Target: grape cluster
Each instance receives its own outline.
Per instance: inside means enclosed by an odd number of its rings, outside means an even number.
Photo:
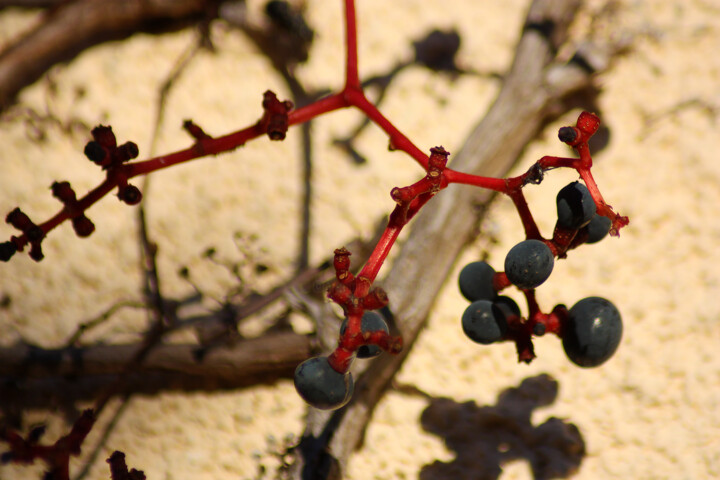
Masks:
[[[461,271],[459,277],[459,284],[461,292],[471,303],[462,316],[462,328],[466,335],[473,341],[483,344],[490,344],[501,340],[506,336],[508,329],[508,322],[513,320],[520,315],[520,310],[517,304],[512,298],[499,295],[494,284],[496,272],[485,260],[468,263]]]
[[[530,362],[534,356],[531,337],[551,333],[560,336],[567,356],[573,363],[582,367],[595,367],[609,359],[617,349],[622,335],[622,320],[616,307],[608,300],[598,297],[591,297],[580,300],[569,310],[563,305],[558,305],[548,315],[541,312],[535,299],[535,289],[548,279],[553,269],[555,257],[564,258],[566,251],[583,243],[595,243],[603,239],[610,231],[611,219],[597,214],[596,204],[588,189],[583,183],[575,181],[562,188],[556,197],[557,217],[554,237],[550,240],[528,238],[513,246],[505,257],[504,272],[498,272],[486,261],[471,262],[462,269],[458,278],[459,291],[470,303],[460,318],[463,331],[473,342],[486,345],[510,339],[516,343],[520,360]],[[509,297],[500,295],[500,291],[513,284],[524,293],[528,304],[528,318],[523,318],[518,304]]]
[[[354,383],[352,375],[349,371],[342,373],[337,371],[331,364],[327,356],[317,356],[303,362],[295,369],[294,380],[295,388],[303,399],[310,405],[318,409],[331,410],[340,408],[346,404],[352,396],[354,388]],[[362,317],[360,337],[369,342],[373,334],[389,334],[389,328],[383,316],[375,311],[365,311]],[[355,352],[355,357],[366,359],[376,357],[382,353],[382,349],[377,345],[369,343],[358,346]],[[348,326],[348,319],[346,318],[341,325],[340,336],[345,337]]]

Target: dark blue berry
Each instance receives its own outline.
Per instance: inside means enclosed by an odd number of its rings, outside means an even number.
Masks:
[[[324,355],[307,359],[295,369],[294,380],[295,387],[298,393],[307,403],[316,408],[326,410],[338,409],[346,404],[352,396],[355,387],[351,373],[342,374],[333,369]]]
[[[610,229],[612,222],[608,217],[596,214],[591,220],[586,227],[588,236],[587,237],[586,243],[590,244],[599,242],[607,235]]]
[[[478,300],[491,300],[495,298],[497,294],[493,287],[493,279],[496,272],[486,261],[475,261],[464,266],[459,275],[458,282],[460,291],[463,296],[471,302]]]
[[[506,333],[508,328],[505,316],[499,307],[487,300],[479,300],[470,304],[464,312],[462,316],[462,327],[465,334],[472,340],[477,343],[484,344],[490,344],[502,339]]]
[[[361,332],[366,333],[368,332],[383,331],[389,335],[389,329],[387,324],[382,315],[374,311],[368,311],[363,314],[361,322]],[[382,353],[382,349],[376,345],[364,345],[359,347],[356,353],[358,358],[372,358],[381,354]],[[340,335],[344,335],[347,327],[347,318],[341,324]]]
[[[571,127],[561,127],[558,132],[558,137],[562,142],[567,143],[571,143],[575,141],[577,137],[577,132],[575,128]]]
[[[544,242],[534,239],[530,239],[521,242],[513,247],[507,254],[504,265],[506,274],[510,282],[522,289],[531,289],[535,288],[544,282],[550,275],[553,269],[554,263],[554,257],[551,250]]]
[[[569,184],[560,190],[556,198],[558,220],[557,224],[563,228],[575,230],[582,227],[590,222],[596,212],[596,205],[586,186],[578,181]]]
[[[521,315],[520,309],[518,305],[512,298],[505,296],[499,296],[492,301],[494,305],[499,308],[504,318],[507,320],[511,319],[513,317],[520,317]]]
[[[621,316],[616,307],[608,300],[598,297],[588,297],[577,302],[569,311],[568,321],[563,327],[563,346],[567,356],[574,363],[582,367],[592,367],[599,366],[610,358],[617,349],[621,340],[623,328]]]

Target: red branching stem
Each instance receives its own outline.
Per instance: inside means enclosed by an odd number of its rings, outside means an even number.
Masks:
[[[359,109],[374,123],[387,133],[391,150],[400,150],[405,152],[427,170],[428,160],[428,156],[424,153],[405,135],[386,118],[365,96],[361,89],[346,89],[344,92],[345,97],[349,104]]]
[[[369,290],[390,250],[402,229],[412,218],[436,193],[447,187],[448,182],[444,174],[449,154],[443,147],[432,147],[430,156],[426,160],[427,175],[422,179],[414,184],[407,187],[392,189],[391,196],[398,204],[392,213],[387,226],[366,264],[357,277],[369,280],[369,284],[361,283],[356,285],[355,296],[361,298],[365,296]]]
[[[402,225],[395,226],[389,224],[385,230],[365,265],[357,276],[369,279],[371,284],[377,276],[381,267],[398,237],[402,229]],[[369,291],[369,286],[364,284],[356,288],[355,295],[361,297]],[[395,210],[401,207],[398,205]],[[367,290],[365,293],[361,290]]]
[[[308,105],[290,112],[288,118],[290,125],[301,124],[324,114],[350,106],[346,99],[342,93],[338,93],[324,97]]]
[[[462,184],[474,186],[500,192],[505,192],[506,188],[506,184],[505,179],[499,178],[487,177],[469,174],[453,170],[451,168],[447,168],[444,173],[446,178],[450,184]]]
[[[247,128],[219,137],[210,137],[189,119],[183,126],[195,138],[196,143],[189,148],[143,161],[114,166],[108,172],[108,176],[102,183],[72,204],[72,209],[66,206],[48,220],[38,225],[45,235],[65,221],[75,217],[89,208],[118,186],[127,186],[127,180],[137,176],[144,175],[195,159],[232,150],[243,145],[248,141],[267,133],[264,129],[261,121]],[[349,106],[340,93],[319,100],[310,105],[290,112],[287,117],[288,126],[303,123],[317,116]],[[20,252],[28,242],[26,234],[13,237],[13,242]]]
[[[628,217],[620,215],[614,212],[611,206],[605,202],[600,192],[589,168],[587,169],[580,169],[579,172],[597,206],[597,214],[605,216],[612,220],[612,225],[609,233],[614,236],[619,236],[618,230],[629,223]]]
[[[356,11],[354,0],[345,0],[345,16],[346,46],[346,78],[345,91],[352,89],[359,90],[361,89],[358,66],[357,33]]]
[[[131,178],[149,173],[198,158],[221,153],[233,150],[243,145],[248,141],[265,134],[262,128],[261,121],[249,127],[220,137],[203,139],[191,147],[177,152],[126,165],[127,172],[127,178]],[[288,112],[288,126],[300,124],[326,113],[343,108],[348,106],[341,95],[332,95],[299,109]]]
[[[116,182],[107,179],[76,202],[76,210],[84,211],[105,196],[117,186]],[[65,208],[45,222],[39,225],[46,234],[60,224],[69,218],[72,214]]]
[[[518,189],[509,193],[508,194],[512,200],[517,210],[522,222],[526,237],[529,239],[533,239],[542,240],[542,237],[525,198],[522,190]]]
[[[578,169],[581,165],[581,159],[576,158],[572,158],[551,156],[544,156],[535,163],[544,171],[556,168],[561,168],[565,167]]]

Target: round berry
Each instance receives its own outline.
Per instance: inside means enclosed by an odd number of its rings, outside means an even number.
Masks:
[[[518,305],[512,298],[505,296],[499,296],[493,300],[493,304],[498,307],[503,316],[507,321],[513,317],[520,317],[521,313],[520,309]]]
[[[610,229],[612,222],[610,218],[596,214],[586,226],[588,235],[587,238],[586,243],[590,244],[599,242],[607,235]]]
[[[563,142],[569,144],[573,142],[577,139],[577,132],[575,127],[561,127],[558,132],[558,138]]]
[[[596,212],[596,205],[586,186],[578,181],[569,184],[560,190],[556,198],[558,220],[557,221],[558,225],[564,228],[574,230],[578,229],[589,223]]]
[[[519,288],[525,290],[535,288],[543,283],[550,275],[553,269],[554,263],[554,257],[551,250],[544,242],[534,239],[530,239],[521,242],[514,246],[507,254],[504,265],[506,274],[510,282]]]
[[[495,298],[497,294],[493,287],[493,279],[496,272],[486,261],[475,261],[464,266],[459,275],[458,282],[460,291],[463,296],[471,302],[478,300],[491,300]]]
[[[616,307],[609,301],[600,297],[588,297],[577,302],[569,311],[568,321],[563,327],[563,347],[569,359],[574,363],[582,367],[592,367],[599,366],[610,358],[617,349],[621,340],[623,328],[621,316]]]
[[[366,311],[363,315],[361,322],[361,332],[364,333],[382,331],[389,335],[389,329],[387,324],[382,315],[374,311]],[[358,358],[372,358],[382,354],[382,349],[376,345],[363,345],[358,348],[356,354]],[[346,318],[343,322],[340,329],[340,336],[344,335],[347,327],[348,319]]]
[[[294,376],[294,384],[298,393],[307,403],[316,408],[326,410],[338,409],[346,404],[352,396],[355,387],[351,373],[342,374],[333,369],[324,355],[307,359],[296,368]]]
[[[465,334],[472,340],[477,343],[484,344],[490,344],[502,339],[506,333],[508,328],[505,316],[499,307],[487,300],[479,300],[470,304],[464,312],[462,316],[462,327]]]

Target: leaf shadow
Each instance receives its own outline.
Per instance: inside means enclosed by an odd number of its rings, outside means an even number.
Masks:
[[[557,398],[559,384],[554,378],[546,374],[525,378],[518,387],[510,387],[501,392],[495,405],[479,406],[473,401],[459,403],[449,398],[431,397],[430,405],[421,413],[421,425],[425,431],[443,438],[448,449],[456,452],[456,457],[450,462],[435,461],[422,467],[419,476],[420,480],[443,480],[451,478],[455,480],[485,480],[498,479],[502,473],[504,464],[525,459],[530,465],[534,479],[566,478],[577,472],[586,453],[585,443],[579,428],[567,420],[551,417],[537,426],[532,424],[531,416],[535,409],[551,405]]]

